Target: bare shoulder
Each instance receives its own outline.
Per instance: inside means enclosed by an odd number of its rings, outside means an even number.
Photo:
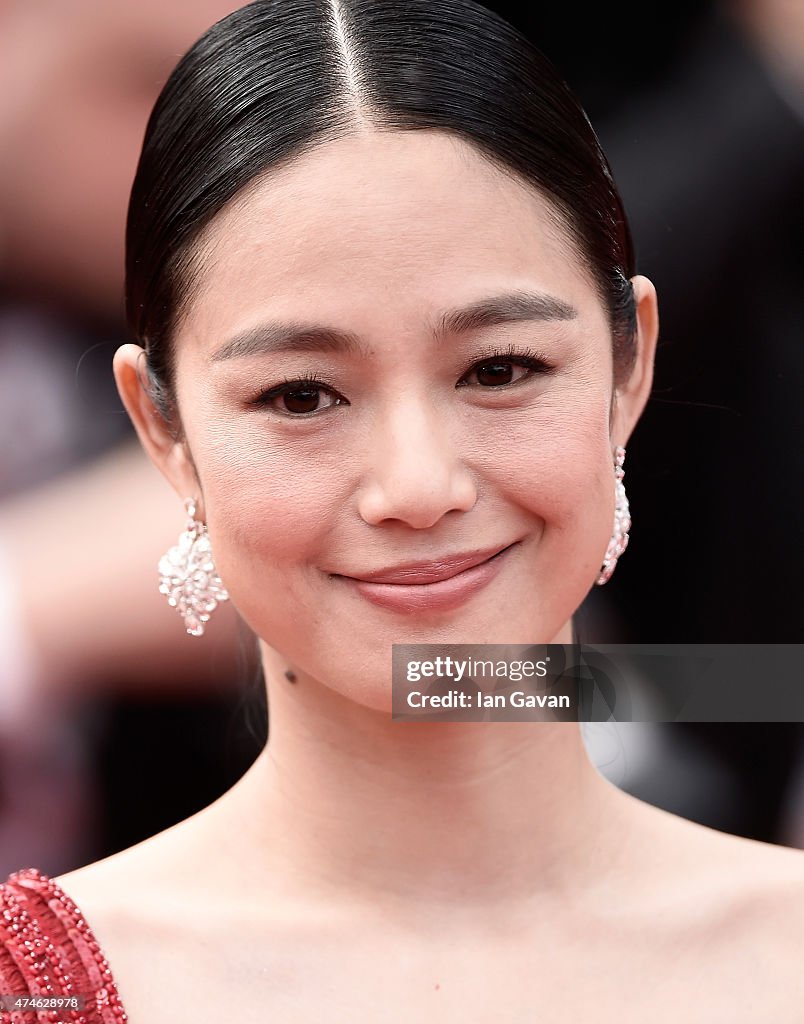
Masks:
[[[195,831],[189,820],[112,856],[52,878],[79,909],[106,959],[127,1014],[132,1021],[190,1019],[212,1019],[200,1011],[189,1011],[194,993],[207,992],[208,979],[220,976],[222,950],[227,950],[227,936],[233,934],[217,901],[215,885],[209,885],[197,867],[204,857],[194,838]]]
[[[171,844],[166,839],[167,833],[161,833],[133,846],[107,857],[53,878],[78,905],[116,905],[121,908],[127,900],[140,901],[137,889],[158,880],[160,856],[170,851]]]
[[[705,923],[711,941],[728,949],[739,942],[750,944],[761,956],[774,958],[780,970],[788,966],[799,972],[804,943],[804,851],[729,834],[685,819],[654,807],[644,805],[635,812],[642,822],[635,835],[642,837],[643,851],[651,865],[639,872],[646,891],[662,892],[661,900],[678,907],[680,921]]]
[[[728,836],[729,844],[735,846],[733,874],[728,883],[734,888],[729,912],[723,915],[719,946],[748,976],[752,976],[763,991],[763,1003],[776,1021],[799,1020],[804,1000],[804,973],[800,970],[804,951],[804,851],[741,838]]]
[[[134,938],[139,930],[156,937],[162,930],[169,931],[177,919],[192,927],[194,915],[203,913],[208,923],[214,914],[214,887],[203,886],[199,865],[206,847],[198,845],[199,822],[197,814],[127,849],[58,876],[53,879],[73,901],[91,926],[111,938],[119,934]],[[207,893],[207,900],[198,900],[201,891]]]
[[[801,958],[804,951],[804,851],[752,840],[730,837],[740,844],[743,861],[743,893],[738,902],[739,918],[776,956],[787,959],[800,971]]]

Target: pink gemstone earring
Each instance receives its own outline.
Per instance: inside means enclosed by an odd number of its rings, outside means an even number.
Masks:
[[[624,473],[623,466],[626,453],[624,447],[619,446],[615,447],[615,494],[616,498],[613,534],[608,545],[597,581],[597,585],[603,585],[611,578],[619,557],[626,549],[629,538],[628,532],[631,526],[629,505],[623,482]]]
[[[160,577],[159,592],[167,596],[169,605],[176,608],[183,617],[188,635],[203,636],[204,626],[219,603],[228,600],[229,596],[217,572],[213,559],[206,525],[196,519],[196,500],[188,497],[184,502],[189,518],[176,546],[172,547],[160,560],[158,566]]]

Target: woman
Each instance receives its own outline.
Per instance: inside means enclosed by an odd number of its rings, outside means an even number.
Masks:
[[[389,714],[392,643],[570,643],[573,614],[593,585],[608,578],[627,538],[628,516],[617,463],[649,395],[657,329],[656,292],[636,271],[625,215],[604,157],[582,110],[547,62],[502,20],[472,2],[258,0],[212,28],[180,62],[153,111],[132,193],[127,244],[128,310],[139,344],[121,346],[113,361],[118,388],[145,448],[190,511],[190,531],[160,566],[162,585],[193,634],[214,626],[214,605],[228,596],[258,637],[270,705],[270,742],[243,778],[211,806],[144,843],[56,879],[20,871],[3,887],[8,913],[0,976],[8,992],[41,991],[29,962],[45,955],[54,992],[68,967],[95,1020],[142,1022],[236,1020],[631,1020],[801,1020],[804,996],[797,970],[804,930],[804,860],[799,853],[717,833],[641,803],[607,783],[589,763],[577,723],[393,723]],[[121,528],[137,530],[137,509],[121,509]],[[210,548],[190,562],[192,537]]]

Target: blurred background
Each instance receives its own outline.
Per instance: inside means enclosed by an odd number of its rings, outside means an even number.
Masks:
[[[111,368],[113,352],[127,337],[123,316],[123,236],[128,195],[149,110],[174,64],[204,29],[241,4],[207,0],[165,4],[150,0],[0,0],[0,878],[29,865],[55,876],[123,849],[183,819],[214,800],[243,774],[267,739],[268,724],[254,639],[229,604],[220,607],[203,638],[190,638],[158,590],[156,563],[184,526],[185,509],[142,452],[117,395]],[[804,255],[804,4],[779,0],[651,4],[621,0],[615,12],[598,4],[580,16],[566,5],[490,4],[549,54],[581,99],[604,144],[631,219],[640,269],[659,289],[661,330],[653,398],[628,447],[625,479],[634,521],[629,548],[608,586],[594,589],[576,618],[581,642],[797,643],[801,641],[804,481],[798,447],[804,437],[802,266]],[[631,725],[590,725],[584,731],[593,761],[614,783],[657,805],[725,831],[804,848],[804,737],[800,723]]]

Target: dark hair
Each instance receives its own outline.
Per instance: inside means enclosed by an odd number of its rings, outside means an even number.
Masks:
[[[502,18],[470,0],[256,0],[219,21],[201,37],[176,66],[157,101],[147,127],[128,212],[126,266],[127,316],[137,337],[145,347],[151,393],[166,422],[178,420],[175,403],[172,340],[203,262],[198,242],[203,231],[232,198],[258,176],[364,124],[376,130],[440,129],[460,136],[504,172],[539,189],[563,217],[577,251],[590,270],[611,325],[615,383],[628,376],[634,360],[635,308],[630,278],[635,273],[633,245],[624,209],[601,146],[579,102],[546,58]]]

